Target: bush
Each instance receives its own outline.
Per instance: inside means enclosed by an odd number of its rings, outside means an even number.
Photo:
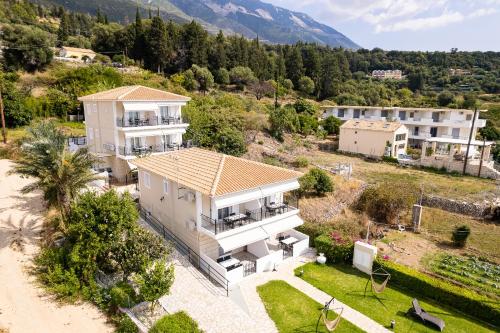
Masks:
[[[343,237],[339,234],[335,232],[330,233],[332,234],[323,234],[315,238],[314,243],[316,249],[318,253],[324,253],[329,263],[343,263],[352,264],[354,249],[354,243],[349,239]]]
[[[414,292],[423,298],[429,298],[475,317],[479,318],[497,326],[500,326],[500,303],[494,302],[489,298],[479,294],[471,290],[451,284],[441,279],[432,277],[407,267],[388,261],[377,261],[377,264],[382,267],[391,274],[391,283]]]
[[[330,116],[323,120],[321,124],[324,130],[329,134],[339,134],[339,131],[341,123],[340,119],[337,118],[333,116]]]
[[[219,131],[218,131],[215,137],[215,147],[217,151],[226,154],[235,156],[239,156],[243,155],[246,151],[246,146],[244,137],[242,132],[237,130],[230,127],[227,127]]]
[[[171,315],[167,315],[158,320],[152,327],[149,331],[149,333],[187,333],[185,332],[194,333],[200,333],[203,331],[199,329],[197,322],[193,320],[190,316],[183,311],[181,311]]]
[[[114,308],[122,307],[127,308],[134,306],[137,300],[137,296],[133,288],[128,283],[120,282],[116,286],[112,287],[109,293],[110,297],[110,305]]]
[[[397,222],[397,221],[401,215],[408,213],[412,206],[417,201],[417,190],[413,184],[401,182],[395,183],[384,182],[375,186],[368,187],[362,194],[358,203],[358,208],[365,212],[370,216],[380,222],[391,223]]]
[[[299,179],[300,186],[299,193],[304,194],[310,192],[314,190],[317,195],[322,195],[328,192],[333,192],[333,184],[328,174],[324,171],[318,168],[312,169],[306,174]]]
[[[215,82],[222,85],[228,85],[230,82],[229,71],[223,67],[215,72],[214,79],[215,77]]]
[[[300,156],[296,158],[294,163],[296,167],[303,168],[307,167],[309,165],[309,161],[306,157]]]
[[[244,87],[245,86],[257,80],[253,72],[250,68],[241,66],[239,66],[232,68],[229,73],[230,81],[230,82],[237,85],[239,89],[243,89]]]
[[[332,192],[333,190],[333,184],[327,172],[318,168],[315,168],[310,171],[311,175],[312,174],[316,181],[316,183],[314,187],[315,190],[318,195],[322,195],[328,192]]]
[[[470,230],[469,226],[465,225],[461,225],[463,226],[456,227],[452,233],[452,240],[453,244],[457,247],[464,247],[468,238],[470,234]]]
[[[399,162],[397,158],[389,156],[383,156],[382,159],[384,162],[399,164]]]
[[[117,323],[116,333],[135,333],[139,332],[138,328],[134,322],[126,315],[122,315]]]

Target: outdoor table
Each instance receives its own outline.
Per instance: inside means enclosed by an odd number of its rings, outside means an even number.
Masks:
[[[225,222],[231,224],[231,225],[234,229],[234,223],[243,219],[247,217],[245,216],[247,215],[239,213],[237,214],[228,216],[223,219],[224,221]]]
[[[274,211],[278,210],[282,209],[286,207],[286,204],[282,203],[276,203],[272,204],[266,205],[266,208],[270,211],[276,212]]]
[[[239,260],[234,258],[230,258],[230,259],[220,262],[219,264],[225,268],[227,268],[234,265],[239,264],[240,262]]]
[[[289,237],[281,241],[281,243],[287,246],[291,245],[297,242],[299,242],[297,241],[299,240],[294,237]]]

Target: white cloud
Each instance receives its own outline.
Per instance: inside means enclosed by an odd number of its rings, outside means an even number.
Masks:
[[[437,28],[464,21],[498,13],[500,9],[500,0],[371,0],[304,0],[300,1],[288,0],[263,0],[288,8],[306,12],[318,19],[334,25],[340,21],[362,21],[373,26],[375,32],[383,32],[409,30],[413,31]]]

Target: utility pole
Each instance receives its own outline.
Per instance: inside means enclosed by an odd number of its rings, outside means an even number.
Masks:
[[[1,85],[0,87],[0,110],[2,129],[3,143],[6,144],[7,142],[7,136],[5,120],[4,111],[4,107],[3,103]]]
[[[470,148],[470,146],[473,134],[475,123],[476,118],[478,109],[476,104],[476,106],[474,108],[474,113],[472,121],[472,123],[468,140],[467,148],[466,149],[466,153],[464,161],[463,171],[463,175],[467,174],[466,173],[467,162]]]
[[[486,138],[483,135],[483,145],[481,150],[480,165],[479,163],[478,177],[480,177],[482,168],[484,155],[485,145]]]

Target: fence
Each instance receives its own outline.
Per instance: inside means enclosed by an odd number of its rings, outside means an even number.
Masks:
[[[138,207],[142,218],[157,232],[166,240],[172,242],[176,248],[182,255],[186,256],[190,263],[207,276],[210,282],[220,285],[225,291],[227,297],[229,294],[229,281],[220,273],[186,244],[171,232],[158,220],[149,212],[140,206]]]

